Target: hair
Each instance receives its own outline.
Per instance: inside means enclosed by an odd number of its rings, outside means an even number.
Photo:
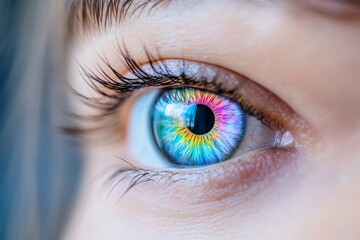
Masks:
[[[57,127],[69,124],[69,120],[63,113],[67,110],[64,80],[66,76],[65,72],[66,43],[64,39],[65,31],[59,21],[54,21],[57,15],[67,16],[64,12],[56,12],[60,9],[55,0],[0,0],[0,101],[1,105],[0,120],[0,238],[5,240],[28,239],[56,239],[60,238],[76,194],[81,172],[81,163],[82,157],[76,140],[57,131]]]

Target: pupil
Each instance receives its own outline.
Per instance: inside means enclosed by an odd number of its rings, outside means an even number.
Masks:
[[[196,105],[194,105],[190,107],[187,111],[185,115],[186,117],[186,125],[191,132],[198,135],[202,135],[208,133],[213,128],[215,121],[215,117],[213,112],[208,106],[200,104]]]

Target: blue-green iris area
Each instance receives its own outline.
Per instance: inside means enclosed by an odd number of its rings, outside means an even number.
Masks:
[[[171,163],[182,166],[203,166],[218,163],[227,160],[238,146],[245,134],[246,130],[246,114],[240,105],[228,98],[217,95],[214,93],[198,89],[197,88],[173,88],[164,90],[156,99],[152,113],[152,128],[155,141],[160,149],[166,156]]]

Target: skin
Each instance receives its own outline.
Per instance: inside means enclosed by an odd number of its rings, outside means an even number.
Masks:
[[[289,165],[276,170],[272,176],[252,181],[231,180],[236,186],[226,198],[216,189],[227,180],[207,181],[200,179],[198,184],[183,182],[170,186],[163,183],[149,182],[135,187],[118,201],[127,184],[121,184],[107,197],[110,188],[103,186],[116,167],[125,165],[116,156],[121,156],[135,165],[140,161],[132,156],[125,131],[114,132],[115,140],[95,144],[89,140],[84,142],[86,158],[82,188],[64,239],[360,239],[360,230],[357,225],[360,221],[360,150],[358,146],[360,142],[360,17],[346,18],[323,14],[298,7],[290,7],[284,4],[250,4],[234,1],[187,1],[159,7],[150,13],[134,17],[122,24],[115,24],[105,31],[79,36],[72,42],[71,54],[77,61],[69,61],[69,78],[74,86],[85,94],[91,91],[85,84],[78,70],[78,63],[93,70],[96,64],[101,62],[98,54],[105,56],[121,72],[126,72],[115,51],[118,39],[123,39],[132,56],[142,63],[146,63],[146,58],[141,48],[144,44],[151,49],[158,49],[164,59],[185,59],[222,67],[246,76],[280,98],[298,117],[298,123],[291,130],[300,147]],[[129,123],[129,114],[137,98],[133,96],[118,113]],[[83,113],[92,110],[74,101],[74,109]],[[213,194],[204,194],[209,189],[215,190]],[[128,127],[123,124],[120,129]],[[303,129],[300,122],[306,125]]]

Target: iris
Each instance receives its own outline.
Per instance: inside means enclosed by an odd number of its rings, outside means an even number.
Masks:
[[[154,137],[158,146],[162,152],[166,154],[171,162],[178,165],[189,166],[203,166],[217,163],[228,159],[237,147],[245,135],[246,127],[246,116],[244,111],[240,105],[228,98],[214,94],[215,93],[193,88],[171,88],[163,91],[155,101],[152,117],[152,126]]]

